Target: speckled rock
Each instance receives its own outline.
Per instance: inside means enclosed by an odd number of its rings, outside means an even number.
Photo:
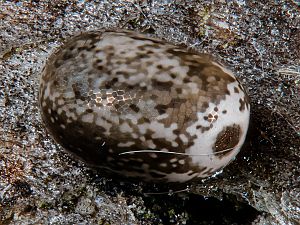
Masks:
[[[104,168],[129,177],[137,177],[147,181],[185,182],[196,178],[211,176],[230,162],[239,151],[244,141],[248,128],[250,108],[248,97],[244,89],[234,75],[222,65],[214,61],[210,56],[193,52],[166,42],[128,31],[95,31],[81,34],[69,40],[49,58],[42,73],[39,97],[42,118],[46,127],[56,141],[69,151],[92,166]]]

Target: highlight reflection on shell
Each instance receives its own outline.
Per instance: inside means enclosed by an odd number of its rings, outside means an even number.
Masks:
[[[225,166],[236,156],[244,141],[248,127],[250,108],[248,97],[244,89],[232,73],[206,55],[195,53],[169,43],[129,31],[94,31],[81,34],[69,40],[48,59],[41,78],[39,98],[42,118],[47,129],[58,143],[71,153],[93,166],[106,168],[128,177],[136,177],[148,181],[184,182],[199,177],[206,177],[210,176]]]

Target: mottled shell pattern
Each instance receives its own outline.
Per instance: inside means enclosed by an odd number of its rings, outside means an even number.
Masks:
[[[61,47],[51,55],[43,69],[40,86],[39,100],[42,118],[47,129],[58,143],[70,152],[92,166],[108,169],[127,177],[132,177],[147,181],[184,182],[197,178],[204,178],[212,175],[233,160],[243,144],[248,127],[250,110],[249,99],[244,89],[232,73],[206,55],[193,52],[166,42],[129,31],[106,31],[87,32],[70,39]]]

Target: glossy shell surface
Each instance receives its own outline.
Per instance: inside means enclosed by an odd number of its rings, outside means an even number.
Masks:
[[[40,85],[39,100],[42,118],[47,129],[58,143],[71,153],[93,166],[105,168],[125,176],[138,178],[147,181],[186,182],[196,178],[211,176],[233,160],[244,142],[248,127],[250,110],[249,99],[240,83],[230,71],[207,55],[193,52],[166,42],[129,31],[94,31],[81,34],[70,39],[50,56],[43,70]]]

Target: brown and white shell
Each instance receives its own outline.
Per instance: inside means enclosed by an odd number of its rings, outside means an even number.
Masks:
[[[109,169],[127,177],[136,177],[146,181],[186,182],[195,178],[204,178],[212,175],[229,163],[239,151],[245,139],[248,127],[250,110],[249,99],[244,89],[232,73],[206,55],[193,52],[166,42],[129,31],[94,31],[83,33],[70,39],[49,58],[42,72],[40,87],[39,100],[42,118],[47,129],[58,143],[71,153],[93,166]]]

